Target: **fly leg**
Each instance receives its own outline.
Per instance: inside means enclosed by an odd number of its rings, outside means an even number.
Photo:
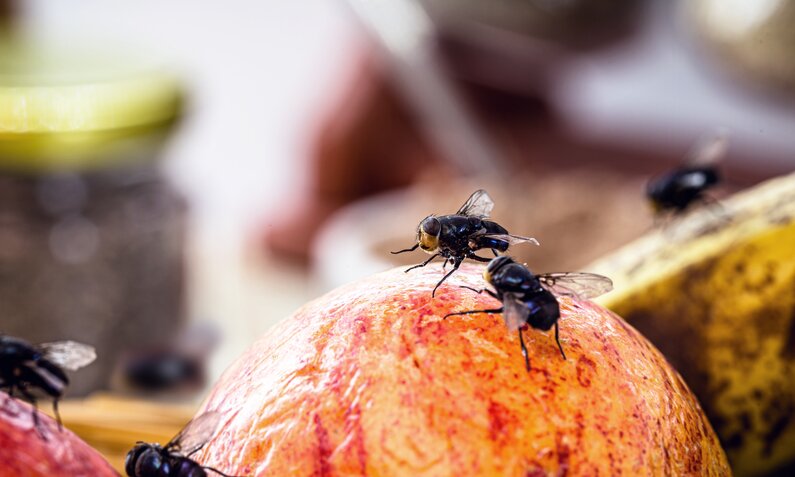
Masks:
[[[491,259],[479,256],[474,254],[471,254],[467,257],[480,262],[489,262],[492,260]]]
[[[450,260],[450,258],[448,257],[446,257],[444,263],[443,261],[442,270],[444,271],[446,267],[446,266]]]
[[[460,288],[462,288],[470,290],[475,292],[479,294],[486,293],[496,299],[499,299],[497,295],[493,291],[483,288],[485,289],[476,289],[471,287],[465,286],[460,286]]]
[[[441,255],[437,253],[433,255],[423,263],[410,267],[404,271],[406,272],[406,273],[414,269],[424,267],[437,257]]]
[[[47,437],[44,433],[42,427],[38,414],[37,402],[35,397],[23,386],[18,386],[20,393],[26,401],[28,401],[32,406],[32,418],[34,425],[34,427],[41,438],[46,441]]]
[[[59,431],[63,431],[63,427],[62,420],[60,414],[58,405],[60,400],[56,397],[53,401],[53,411],[57,421]]]
[[[668,214],[664,215],[659,214],[655,217],[654,226],[659,227],[662,231],[663,236],[668,240],[675,241],[675,229],[678,222],[676,216],[672,214]],[[656,217],[660,217],[659,219]]]
[[[527,349],[523,339],[522,329],[519,329],[518,331],[520,342],[521,350],[523,355],[525,359],[526,366],[526,370],[529,372],[531,370],[529,357]]]
[[[560,351],[563,358],[565,360],[567,359],[559,339],[559,326],[558,322],[555,322],[555,339]]]
[[[224,477],[238,477],[236,476],[232,476],[224,473],[212,467],[206,466],[202,466],[203,469],[209,470],[214,472]]]
[[[730,224],[732,221],[730,214],[726,212],[726,211],[722,204],[715,198],[709,195],[704,195],[700,196],[700,200],[712,214],[714,216],[718,219],[725,224]]]
[[[13,400],[13,396],[15,387],[12,385],[8,385],[7,395],[1,407],[8,415],[14,416],[18,415],[16,406],[14,406],[14,412],[10,408],[13,406],[9,406],[9,403],[14,404]]]
[[[389,252],[392,254],[400,254],[406,252],[410,252],[415,250],[418,248],[419,244],[416,244],[412,247],[396,251]]]
[[[483,289],[478,289],[467,286],[460,286],[460,288],[468,289],[469,290],[473,291],[478,294],[482,294],[482,293],[487,290]]]
[[[490,313],[494,314],[503,312],[503,308],[501,307],[498,309],[494,309],[474,310],[459,312],[450,313],[444,316],[443,319],[446,319],[451,316],[463,315],[483,313]]]
[[[454,259],[453,262],[453,267],[451,271],[449,272],[437,283],[432,292],[432,298],[435,297],[435,293],[439,286],[451,275],[460,267],[461,263],[461,259]]]
[[[496,258],[497,257],[499,256],[499,255],[496,249],[492,248],[491,250]]]

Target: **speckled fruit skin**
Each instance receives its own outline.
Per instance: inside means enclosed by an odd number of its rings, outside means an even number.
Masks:
[[[221,378],[203,406],[226,414],[222,429],[197,456],[197,460],[234,475],[269,476],[618,476],[730,475],[726,457],[695,399],[680,377],[651,344],[616,315],[590,302],[562,299],[561,340],[569,360],[563,361],[551,334],[528,329],[525,333],[533,370],[526,372],[516,333],[509,333],[500,315],[479,314],[441,319],[448,312],[498,306],[493,298],[457,287],[463,284],[482,288],[482,266],[465,266],[441,287],[434,300],[430,291],[442,275],[438,265],[408,272],[396,269],[344,286],[302,307],[258,341]]]
[[[10,398],[4,393],[0,393],[0,477],[119,477],[119,475],[99,453],[67,429],[59,430],[56,421],[44,414],[39,412],[40,426],[46,439],[42,438],[33,426],[31,405]]]

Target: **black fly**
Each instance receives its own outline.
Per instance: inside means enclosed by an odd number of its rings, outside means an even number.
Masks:
[[[657,215],[668,211],[677,214],[682,212],[695,203],[708,201],[709,197],[704,192],[716,185],[722,180],[718,168],[718,163],[725,155],[728,145],[728,139],[725,133],[718,133],[696,145],[679,168],[659,176],[649,181],[646,188],[646,195]]]
[[[6,335],[0,335],[0,388],[12,397],[18,392],[20,396],[34,406],[32,418],[37,431],[43,437],[36,408],[36,397],[33,392],[40,391],[53,399],[53,408],[59,427],[62,428],[62,423],[58,409],[58,402],[70,382],[63,369],[74,371],[92,363],[96,357],[95,349],[91,346],[71,341],[56,342],[34,345],[24,340]]]
[[[422,220],[417,229],[417,243],[412,247],[392,253],[397,254],[416,250],[418,247],[433,255],[421,264],[408,268],[406,272],[426,265],[439,256],[445,259],[443,270],[449,261],[453,268],[433,288],[432,297],[443,282],[459,268],[464,259],[468,258],[482,262],[489,262],[490,259],[476,255],[475,252],[482,249],[491,249],[494,255],[507,251],[510,245],[526,242],[539,244],[534,238],[512,235],[503,227],[488,218],[494,205],[493,201],[485,190],[476,190],[455,214],[439,216],[431,215]]]
[[[194,454],[203,448],[215,433],[222,417],[220,413],[211,411],[200,415],[192,420],[168,443],[164,446],[141,442],[128,452],[125,461],[125,471],[129,477],[207,477],[206,469],[212,471],[222,476],[231,477],[211,467],[201,465],[190,458]]]
[[[219,340],[219,331],[206,323],[197,323],[181,330],[176,337],[163,346],[135,349],[120,359],[118,368],[114,374],[114,385],[126,391],[150,395],[183,395],[197,391],[204,385],[205,377],[206,359]]]
[[[531,366],[521,330],[530,327],[546,331],[555,326],[555,338],[562,356],[567,359],[559,340],[559,326],[560,310],[556,295],[567,296],[574,296],[584,299],[592,298],[608,292],[612,289],[612,282],[609,278],[595,274],[581,272],[534,274],[525,266],[506,256],[501,256],[491,261],[484,272],[484,279],[494,287],[494,291],[486,289],[479,290],[468,287],[463,287],[479,293],[485,292],[502,302],[502,306],[494,309],[463,311],[445,315],[445,320],[448,316],[482,313],[501,313],[509,330],[518,332],[522,351],[528,372]]]

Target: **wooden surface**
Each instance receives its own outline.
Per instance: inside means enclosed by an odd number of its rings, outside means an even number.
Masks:
[[[105,394],[99,394],[83,399],[73,399],[62,402],[60,408],[64,425],[105,456],[115,469],[124,475],[124,457],[137,441],[167,443],[193,416],[197,406],[190,404],[146,401]],[[52,408],[45,403],[40,408],[52,416]]]

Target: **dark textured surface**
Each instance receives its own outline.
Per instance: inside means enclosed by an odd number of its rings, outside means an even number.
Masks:
[[[770,470],[780,468],[788,459],[795,442],[795,356],[793,350],[793,329],[795,325],[795,262],[778,260],[778,247],[785,246],[783,236],[770,234],[751,241],[737,242],[719,256],[704,260],[612,307],[657,346],[681,374],[699,399],[725,448],[737,475],[763,475]]]
[[[170,337],[183,318],[185,205],[180,197],[152,171],[120,171],[116,174],[70,175],[39,177],[0,175],[0,331],[37,343],[70,339],[96,346],[98,361],[75,376],[69,393],[76,395],[107,386],[117,356],[129,346],[144,346]],[[94,249],[71,256],[69,250],[95,243]]]

